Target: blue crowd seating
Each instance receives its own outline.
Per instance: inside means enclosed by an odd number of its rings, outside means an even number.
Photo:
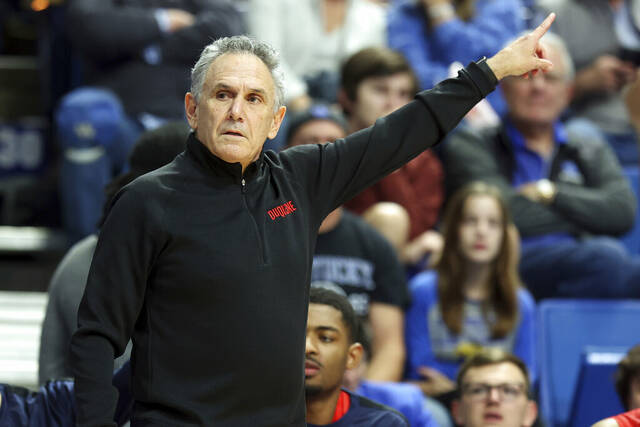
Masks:
[[[572,401],[578,380],[581,357],[588,346],[600,346],[629,348],[640,341],[637,325],[640,325],[640,301],[551,299],[540,302],[538,309],[538,346],[540,365],[540,400],[541,412],[549,427],[564,427],[572,425],[570,418]]]

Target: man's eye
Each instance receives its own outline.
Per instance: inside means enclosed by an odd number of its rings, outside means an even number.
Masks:
[[[477,395],[482,394],[485,392],[485,387],[483,386],[473,386],[468,389],[468,392],[473,395]]]
[[[253,103],[257,103],[261,102],[261,101],[260,97],[256,96],[249,96],[248,99],[249,102]]]
[[[320,339],[323,342],[328,343],[333,341],[333,338],[329,336],[321,336]]]
[[[502,387],[502,391],[504,395],[514,396],[518,396],[520,393],[520,388],[510,385],[505,385]]]
[[[229,98],[229,94],[226,92],[219,92],[216,94],[216,98],[219,99],[225,99]]]

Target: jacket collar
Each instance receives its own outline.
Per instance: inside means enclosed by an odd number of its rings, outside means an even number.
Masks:
[[[198,165],[202,167],[205,172],[219,178],[228,179],[235,183],[240,183],[243,178],[250,180],[259,172],[263,164],[263,153],[260,154],[257,160],[249,165],[243,175],[242,170],[242,166],[239,162],[233,163],[229,163],[221,159],[215,155],[199,140],[195,137],[195,132],[191,132],[188,137],[186,151],[189,157],[195,160]]]

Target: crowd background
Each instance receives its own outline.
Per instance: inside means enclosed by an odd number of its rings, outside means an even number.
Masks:
[[[368,362],[364,378],[380,381],[411,381],[420,388],[443,426],[455,388],[455,371],[462,361],[483,347],[495,346],[516,354],[526,363],[534,388],[541,381],[539,316],[535,307],[548,299],[637,300],[640,296],[640,224],[635,223],[638,215],[640,104],[640,1],[634,0],[180,0],[0,0],[0,291],[52,292],[46,318],[41,349],[40,383],[69,373],[52,348],[64,348],[73,331],[70,323],[82,292],[86,271],[72,278],[63,271],[87,270],[92,248],[77,261],[82,267],[68,267],[87,242],[93,242],[109,200],[125,176],[152,169],[139,155],[134,162],[135,144],[145,138],[171,138],[175,120],[184,124],[183,97],[189,86],[189,71],[205,44],[218,37],[247,33],[274,44],[281,54],[288,112],[279,135],[264,146],[276,150],[302,144],[328,142],[373,124],[375,120],[409,102],[417,90],[428,89],[470,61],[493,54],[553,10],[559,15],[552,28],[556,69],[547,76],[517,81],[510,79],[471,112],[448,141],[385,178],[330,215],[321,227],[312,285],[342,291],[366,325]],[[74,282],[74,290],[60,296],[61,282]],[[625,350],[640,342],[640,333],[624,342]],[[478,234],[478,242],[465,243],[465,232]]]

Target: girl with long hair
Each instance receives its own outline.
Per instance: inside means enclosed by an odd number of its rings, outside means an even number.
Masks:
[[[439,396],[455,390],[454,380],[458,367],[466,358],[487,347],[497,347],[519,356],[527,365],[531,375],[535,380],[534,321],[535,305],[532,297],[522,286],[517,270],[519,254],[519,236],[498,188],[477,181],[459,190],[449,199],[443,220],[444,247],[441,258],[433,271],[426,271],[414,277],[410,283],[412,304],[406,316],[407,376],[418,383],[426,395]]]

